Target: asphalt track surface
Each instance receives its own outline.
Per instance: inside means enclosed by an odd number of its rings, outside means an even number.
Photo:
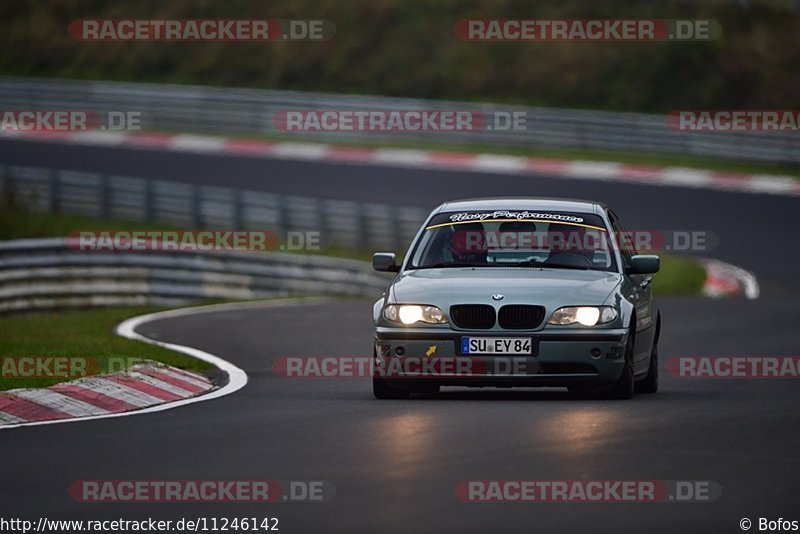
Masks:
[[[660,393],[623,402],[576,399],[559,390],[445,390],[439,397],[401,401],[374,401],[368,379],[282,379],[270,372],[273,359],[287,355],[365,355],[371,352],[371,302],[333,301],[284,307],[262,307],[167,319],[142,325],[137,331],[151,338],[197,347],[229,360],[249,373],[249,385],[230,396],[155,414],[61,425],[17,429],[0,434],[0,452],[4,461],[0,500],[0,517],[68,519],[278,516],[281,532],[511,532],[740,532],[740,518],[759,518],[800,520],[796,494],[800,472],[800,423],[797,380],[678,379],[663,373]],[[630,228],[708,230],[719,236],[720,247],[704,254],[735,263],[756,273],[763,291],[759,300],[662,299],[661,361],[680,355],[797,355],[798,288],[796,282],[798,253],[792,236],[800,200],[774,196],[586,181],[418,170],[81,147],[0,141],[0,162],[95,170],[309,195],[426,206],[454,197],[524,195],[593,198],[611,203]],[[220,504],[79,504],[66,494],[71,482],[83,479],[244,479],[327,480],[336,485],[336,498],[325,503]],[[462,503],[453,494],[458,481],[478,479],[593,480],[714,480],[724,491],[718,501],[702,503]]]

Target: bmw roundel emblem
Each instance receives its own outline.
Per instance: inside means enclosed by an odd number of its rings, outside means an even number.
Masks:
[[[496,301],[499,301],[503,299],[504,297],[504,295],[499,293],[496,293],[492,295],[492,299]]]

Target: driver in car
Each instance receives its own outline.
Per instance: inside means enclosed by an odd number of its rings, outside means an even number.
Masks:
[[[459,225],[456,230],[450,237],[448,251],[454,263],[473,264],[483,264],[487,262],[488,251],[486,241],[486,234],[483,224],[479,222]]]

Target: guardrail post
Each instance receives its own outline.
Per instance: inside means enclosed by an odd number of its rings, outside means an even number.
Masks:
[[[368,246],[368,241],[367,234],[365,210],[363,204],[358,204],[357,206],[355,215],[357,220],[357,246],[359,250],[367,250]]]
[[[235,230],[244,230],[245,223],[244,210],[245,212],[244,199],[244,191],[237,189],[233,189],[233,205],[234,227]]]
[[[5,196],[9,200],[13,197],[14,193],[13,188],[16,186],[12,182],[12,176],[9,171],[9,167],[5,165],[0,165],[0,174],[2,177],[0,191],[0,195]]]
[[[393,205],[391,208],[392,226],[392,241],[393,245],[392,250],[400,251],[402,249],[403,237],[403,222],[400,215],[400,209]]]
[[[200,186],[192,186],[190,196],[191,194],[190,206],[192,227],[196,229],[202,228],[202,215],[201,211]]]
[[[328,199],[318,199],[318,219],[319,225],[318,229],[319,233],[321,247],[325,248],[330,247],[334,239],[333,233],[329,231],[330,227],[329,222],[329,211],[328,207],[330,202]]]
[[[320,237],[320,241],[324,243],[330,236],[329,235],[326,228],[326,220],[324,206],[324,201],[320,198],[316,198],[313,203],[314,209],[314,219],[316,228],[310,229],[317,232]],[[307,242],[305,239],[304,242],[307,246]]]
[[[786,136],[780,147],[781,153],[779,160],[785,163],[794,164],[800,162],[800,151],[798,148],[797,139],[792,137]],[[800,0],[797,0],[795,4],[797,8],[800,12]]]
[[[154,216],[154,190],[153,181],[150,179],[144,179],[143,202],[142,210],[143,212],[143,218],[145,222],[149,223],[153,222]]]
[[[52,213],[58,213],[60,209],[60,171],[56,169],[51,169],[48,178],[48,211]]]
[[[288,230],[287,226],[288,222],[288,219],[286,203],[284,200],[283,195],[276,195],[276,203],[277,201],[276,210],[276,224],[277,228],[274,230],[284,235]]]
[[[101,184],[100,185],[100,195],[101,195],[99,208],[100,212],[100,218],[106,220],[111,218],[111,202],[110,181],[109,176],[105,174],[101,174],[100,177]]]

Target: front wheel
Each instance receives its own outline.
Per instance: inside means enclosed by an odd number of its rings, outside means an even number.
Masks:
[[[374,397],[378,399],[405,399],[410,396],[410,392],[408,388],[386,380],[374,374],[373,375],[372,379],[373,393]],[[377,352],[375,348],[373,348],[373,362],[377,357]]]
[[[397,386],[377,376],[373,376],[373,394],[376,399],[407,399],[410,394],[409,390],[398,385]]]
[[[434,382],[430,379],[424,379],[413,383],[410,387],[410,392],[425,395],[437,395],[440,391],[440,385]]]
[[[625,350],[625,360],[622,372],[620,377],[612,387],[604,392],[606,397],[612,399],[630,399],[634,396],[635,390],[635,384],[633,364],[635,333],[633,323],[630,330]]]
[[[658,361],[657,338],[655,339],[651,352],[648,373],[644,379],[636,383],[635,388],[636,393],[650,394],[658,392]]]

